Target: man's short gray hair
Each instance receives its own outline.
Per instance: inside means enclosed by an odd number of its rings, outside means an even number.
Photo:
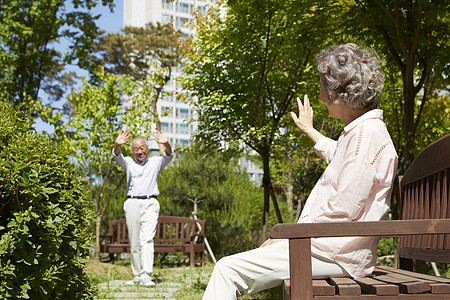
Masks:
[[[329,47],[316,56],[317,67],[320,74],[322,85],[330,101],[335,103],[344,102],[347,108],[351,109],[376,108],[380,101],[380,95],[384,86],[384,73],[381,68],[381,61],[375,51],[371,49],[366,50],[357,45],[352,43]]]
[[[136,139],[143,139],[148,149],[149,147],[149,145],[147,140],[141,136],[136,136],[138,137],[134,137],[130,142],[130,147],[132,151],[133,147],[132,145],[133,143]]]

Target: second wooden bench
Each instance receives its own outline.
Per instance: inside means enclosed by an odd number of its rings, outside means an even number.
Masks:
[[[197,220],[189,218],[172,216],[159,216],[158,220],[157,231],[154,240],[154,249],[155,253],[167,253],[180,252],[189,253],[190,266],[194,266],[197,262],[204,266],[205,239],[205,226],[206,220]],[[102,244],[101,242],[100,253],[108,253],[112,261],[114,258],[114,254],[129,253],[130,249],[125,219],[119,220],[111,220],[108,222],[109,228],[108,234],[101,236]],[[196,260],[196,253],[199,253],[200,258]]]

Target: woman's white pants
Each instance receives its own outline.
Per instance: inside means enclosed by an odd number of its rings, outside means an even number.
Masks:
[[[254,293],[280,285],[284,279],[289,278],[289,263],[288,240],[283,240],[267,246],[225,257],[218,261],[215,266],[207,287],[203,296],[203,300],[222,300],[235,299],[239,296]],[[332,261],[316,256],[312,256],[312,276],[338,276],[346,274],[341,267]]]
[[[156,233],[156,228],[158,221],[158,217],[160,208],[159,203],[155,198],[145,199],[140,199],[130,198],[125,201],[123,208],[125,213],[131,253],[131,263],[132,271],[134,276],[139,276],[144,274],[151,275],[153,271],[154,249],[154,244],[153,239]]]

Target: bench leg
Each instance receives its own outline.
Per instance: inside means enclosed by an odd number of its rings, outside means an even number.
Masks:
[[[190,252],[190,267],[194,267],[195,265],[195,251],[192,249]]]
[[[288,280],[283,280],[282,285],[282,299],[285,300],[291,300],[290,291],[290,281]]]
[[[312,283],[312,275],[311,252],[311,243],[310,239],[290,239],[289,242],[290,275],[291,291],[291,298],[294,300],[313,300]],[[305,249],[309,249],[309,251],[305,251]]]

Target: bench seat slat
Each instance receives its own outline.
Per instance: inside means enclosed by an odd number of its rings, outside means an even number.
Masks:
[[[414,294],[428,292],[432,291],[429,282],[424,281],[411,277],[396,273],[388,273],[385,275],[376,276],[377,280],[385,282],[390,284],[394,284],[399,285],[400,293],[405,294]]]
[[[314,279],[313,282],[313,294],[316,295],[328,296],[335,295],[336,290],[335,286],[331,285],[324,279]],[[285,278],[283,286],[284,292],[285,293],[289,295],[290,295],[290,280]]]
[[[379,266],[374,270],[375,277],[355,278],[356,279],[345,278],[329,278],[331,285],[324,279],[313,279],[313,292],[315,299],[326,299],[320,296],[333,296],[342,299],[364,299],[382,295],[384,299],[400,299],[406,296],[413,297],[408,299],[418,299],[415,295],[424,297],[426,295],[427,299],[431,295],[437,295],[429,299],[450,299],[448,295],[450,292],[450,279],[412,272],[385,266]],[[290,280],[286,279],[283,284],[283,288],[286,294],[290,296]]]
[[[379,270],[387,272],[402,274],[412,277],[420,279],[423,279],[431,281],[450,284],[450,278],[439,277],[431,275],[423,274],[401,269],[399,269],[387,266],[377,266],[375,269],[376,271]]]
[[[373,294],[381,296],[396,295],[400,294],[399,293],[399,287],[396,285],[392,284],[388,284],[384,282],[381,282],[377,280],[372,278],[367,277],[365,278],[359,278],[353,279],[361,286],[361,290],[363,294]]]
[[[316,295],[335,295],[335,286],[329,284],[326,280],[322,279],[315,279],[317,280],[313,280],[313,294]]]
[[[342,277],[338,277],[336,278],[330,278],[330,282],[334,285],[336,286],[338,294],[344,296],[360,296],[361,294],[361,289],[360,287],[353,279],[345,277],[341,278]]]
[[[420,273],[417,273],[405,270],[392,268],[387,266],[381,266],[376,269],[388,271],[391,273],[403,274],[415,279],[424,281],[429,283],[431,287],[431,294],[450,294],[450,279],[448,278],[439,277]],[[450,295],[449,298],[450,300]]]

